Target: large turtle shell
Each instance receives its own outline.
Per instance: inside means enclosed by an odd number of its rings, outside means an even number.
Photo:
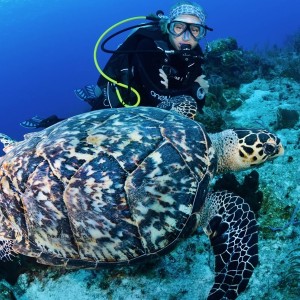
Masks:
[[[203,205],[209,181],[216,167],[216,162],[209,138],[201,125],[176,113],[156,108],[124,108],[96,111],[76,116],[36,133],[19,143],[0,160],[0,235],[2,240],[14,239],[13,251],[36,258],[41,263],[52,265],[61,265],[73,268],[81,267],[92,268],[106,264],[119,264],[139,261],[170,251],[180,239],[190,233],[195,227],[197,213]]]

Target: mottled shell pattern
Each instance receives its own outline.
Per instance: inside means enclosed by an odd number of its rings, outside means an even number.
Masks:
[[[40,263],[66,266],[71,268],[88,267],[93,268],[108,263],[120,264],[138,261],[170,251],[181,237],[190,234],[197,224],[197,213],[202,206],[207,192],[208,184],[216,168],[216,161],[209,137],[199,123],[181,116],[176,113],[156,108],[144,108],[140,107],[96,111],[73,117],[32,135],[23,141],[16,144],[0,161],[0,240],[13,240],[12,251],[37,258]]]

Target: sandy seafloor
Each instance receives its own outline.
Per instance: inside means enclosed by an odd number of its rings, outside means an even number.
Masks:
[[[300,276],[295,275],[291,269],[291,250],[300,248],[300,225],[290,226],[282,231],[272,232],[267,226],[279,227],[285,225],[299,201],[300,190],[299,186],[300,178],[299,172],[300,164],[300,142],[299,122],[294,128],[278,130],[274,129],[278,107],[300,111],[300,88],[298,83],[284,78],[268,81],[259,79],[249,84],[242,85],[239,91],[243,104],[235,111],[229,112],[225,115],[227,127],[258,127],[262,125],[279,135],[285,147],[285,154],[272,162],[268,163],[257,169],[260,175],[260,188],[264,193],[264,201],[258,220],[260,227],[259,252],[260,262],[253,275],[246,291],[241,294],[238,299],[243,300],[258,299],[276,299],[295,300],[300,299]],[[114,300],[153,299],[205,299],[213,283],[213,257],[207,237],[200,231],[183,242],[170,254],[155,262],[141,266],[119,269],[64,271],[54,268],[44,268],[34,273],[21,275],[16,285],[12,288],[17,299],[24,300],[75,300],[110,299]],[[250,171],[245,171],[237,175],[241,178]],[[300,211],[295,217],[300,218]]]

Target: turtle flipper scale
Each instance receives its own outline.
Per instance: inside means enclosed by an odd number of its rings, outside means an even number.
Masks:
[[[197,111],[197,103],[193,97],[185,95],[181,95],[179,96],[175,96],[166,100],[163,100],[157,107],[167,110],[175,111],[176,112],[190,119],[194,119],[195,116]]]
[[[209,222],[204,229],[209,236],[215,257],[215,281],[207,300],[228,299],[236,299],[239,294],[244,291],[252,274],[254,269],[258,263],[258,229],[254,214],[247,203],[240,197],[228,192],[218,192],[210,194],[206,200],[206,204],[210,203],[210,208],[208,207]]]

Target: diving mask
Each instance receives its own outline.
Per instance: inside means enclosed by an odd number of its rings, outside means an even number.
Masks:
[[[198,41],[206,35],[206,30],[207,30],[206,26],[200,24],[194,23],[188,23],[180,21],[171,21],[167,26],[169,33],[176,37],[178,37],[184,34],[184,38],[189,38],[188,32],[189,33],[190,33],[193,38],[197,41]]]

